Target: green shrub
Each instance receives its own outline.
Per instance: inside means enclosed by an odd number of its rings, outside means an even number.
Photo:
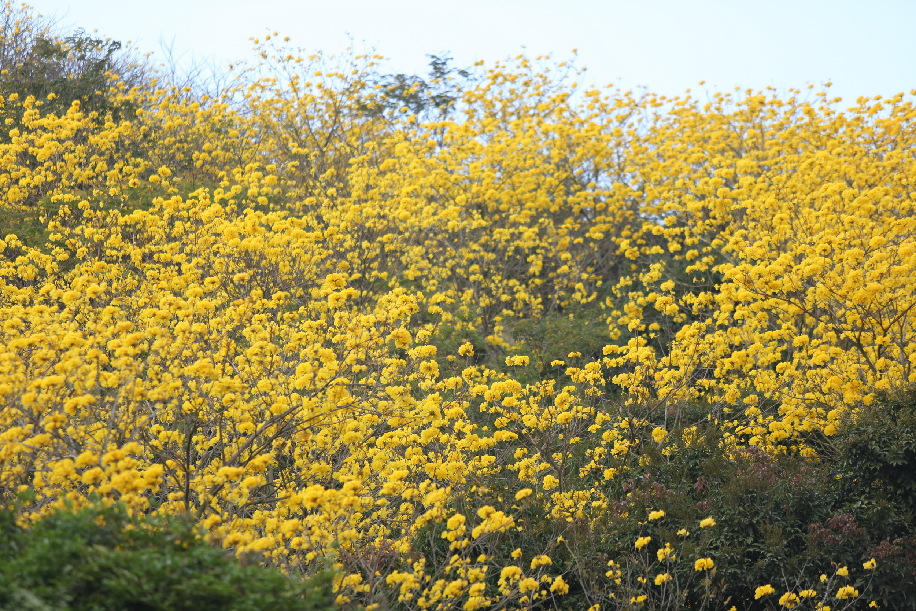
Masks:
[[[844,476],[858,488],[866,487],[871,495],[910,507],[916,507],[916,388],[887,396],[870,406],[863,408],[850,418],[833,445]]]
[[[832,466],[837,496],[842,499],[847,513],[855,517],[857,526],[867,533],[868,555],[876,558],[878,562],[875,579],[879,601],[887,608],[916,608],[916,533],[913,526],[916,513],[916,386],[907,390],[885,395],[872,405],[861,409],[848,420],[832,440],[825,462]],[[849,527],[839,529],[846,540],[851,536]]]
[[[832,437],[820,458],[808,458],[789,453],[773,455],[753,446],[732,450],[715,422],[700,423],[688,436],[680,426],[670,427],[671,445],[642,440],[639,451],[619,458],[617,477],[602,488],[609,498],[608,507],[591,511],[587,520],[546,520],[539,506],[516,511],[516,522],[525,524],[525,540],[505,541],[504,553],[520,546],[527,555],[548,549],[556,571],[562,573],[571,590],[562,603],[570,608],[588,608],[603,592],[616,595],[601,608],[625,608],[642,593],[648,593],[647,608],[760,608],[765,603],[774,608],[781,593],[813,589],[821,596],[833,596],[841,585],[853,585],[861,594],[854,608],[865,608],[873,599],[883,608],[916,608],[916,534],[913,528],[913,504],[908,492],[915,472],[909,462],[916,402],[895,398],[870,408]],[[677,596],[661,597],[663,588],[652,584],[653,577],[668,570],[679,588]],[[655,559],[655,549],[669,541],[678,551],[678,561],[667,565]],[[716,562],[708,583],[692,562],[707,556]],[[756,589],[770,583],[779,594],[766,601],[756,599]],[[607,578],[608,562],[615,562],[621,583],[612,586]],[[633,542],[650,535],[652,543],[640,551]],[[664,510],[664,519],[648,520],[649,510]],[[699,528],[704,518],[714,518],[714,527]],[[875,571],[862,566],[873,557],[878,562]],[[505,487],[492,486],[494,496],[507,494]],[[848,566],[848,578],[836,572]]]
[[[258,610],[265,609],[315,611],[335,608],[330,575],[325,574],[306,580],[291,579],[273,569],[239,561],[225,551],[207,544],[188,521],[176,518],[131,519],[122,507],[90,507],[76,512],[55,511],[26,529],[16,525],[14,512],[8,508],[0,511],[0,608],[23,610],[65,609],[84,610],[132,609],[143,610],[203,610],[207,609]]]

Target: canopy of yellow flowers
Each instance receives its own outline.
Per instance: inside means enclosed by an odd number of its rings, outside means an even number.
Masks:
[[[813,455],[810,439],[827,436],[878,392],[916,382],[916,109],[910,96],[841,103],[820,92],[739,92],[700,99],[580,88],[547,59],[479,67],[478,79],[454,84],[457,100],[451,113],[416,115],[383,105],[372,57],[304,57],[272,40],[263,43],[264,66],[243,75],[219,98],[158,86],[112,89],[138,107],[137,116],[115,119],[72,106],[63,114],[44,112],[42,100],[11,95],[0,101],[7,121],[0,143],[0,200],[5,208],[43,215],[44,241],[32,244],[4,230],[0,245],[0,491],[35,491],[22,516],[28,520],[56,506],[99,498],[122,501],[134,511],[187,512],[238,554],[257,551],[289,572],[346,566],[340,600],[369,600],[383,588],[420,609],[458,600],[467,609],[527,603],[566,592],[545,554],[494,568],[488,556],[500,534],[525,529],[522,506],[544,519],[585,520],[604,507],[621,460],[647,439],[673,452],[691,441],[682,405],[703,406],[704,418],[727,429],[729,444]],[[565,320],[590,326],[591,341],[578,352],[558,354],[523,333],[523,322]],[[446,543],[449,557],[431,567],[415,547],[431,533]],[[683,440],[667,435],[677,425],[687,431]]]

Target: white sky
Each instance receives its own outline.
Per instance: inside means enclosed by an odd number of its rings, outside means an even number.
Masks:
[[[551,52],[559,61],[572,58],[571,49],[578,49],[577,65],[588,68],[586,80],[595,85],[613,84],[625,88],[644,86],[660,94],[677,95],[687,90],[727,90],[736,86],[760,89],[771,86],[783,89],[833,81],[832,93],[852,103],[859,95],[891,95],[916,89],[916,0],[391,0],[385,3],[378,0],[31,0],[36,11],[61,18],[61,26],[82,27],[117,40],[132,40],[140,50],[157,52],[163,43],[173,42],[176,51],[221,65],[250,56],[250,38],[276,30],[302,48],[330,53],[344,51],[352,39],[359,50],[371,49],[391,59],[391,72],[425,73],[428,53],[452,55],[456,66],[468,66],[476,60],[500,60],[525,52],[530,57]]]

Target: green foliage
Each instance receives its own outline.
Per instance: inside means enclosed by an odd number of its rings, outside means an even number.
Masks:
[[[124,55],[121,42],[96,37],[80,29],[64,36],[55,31],[51,22],[35,16],[28,7],[6,3],[0,10],[0,93],[4,100],[14,94],[24,99],[30,96],[41,102],[44,113],[64,114],[74,102],[79,102],[82,110],[111,116],[115,121],[134,116],[136,109],[132,105],[111,95],[110,88],[120,79],[133,86],[143,78],[135,59]],[[0,116],[4,119],[18,119],[9,115],[9,110],[2,110]],[[6,130],[2,130],[2,140],[7,140]]]
[[[916,605],[916,535],[913,526],[916,521],[916,388],[885,395],[872,405],[862,408],[849,417],[825,453],[835,468],[835,476],[842,497],[847,500],[849,513],[856,517],[859,537],[866,536],[872,546],[871,553],[879,562],[876,574],[877,589],[886,608],[910,608]],[[843,544],[848,545],[849,528],[842,524]]]
[[[39,211],[34,209],[20,210],[1,208],[0,213],[0,240],[10,234],[16,235],[25,245],[40,248],[46,244],[48,232],[45,224],[40,217]]]
[[[545,520],[535,512],[526,520],[526,501],[516,510],[517,523],[525,526],[524,541],[506,541],[498,553],[508,554],[516,545],[529,552],[548,549],[557,572],[563,572],[571,590],[564,602],[570,608],[586,608],[594,603],[594,591],[606,582],[607,561],[615,560],[621,568],[621,583],[612,590],[620,601],[647,589],[638,579],[670,571],[683,587],[678,608],[701,608],[710,594],[725,607],[753,608],[756,588],[769,582],[779,591],[796,591],[822,583],[821,574],[845,583],[860,589],[865,604],[874,599],[885,608],[912,608],[916,601],[916,537],[909,487],[915,472],[909,460],[916,403],[910,394],[888,398],[886,403],[868,409],[831,439],[834,454],[818,458],[786,453],[774,456],[756,447],[728,448],[723,430],[713,421],[671,426],[664,444],[653,441],[645,428],[632,431],[640,450],[620,458],[617,476],[602,489],[610,496],[611,505],[585,520]],[[710,584],[704,584],[692,566],[695,558],[714,557],[716,569]],[[655,561],[655,549],[669,541],[678,551],[679,561],[664,568]],[[634,540],[651,535],[653,543],[644,550],[634,549]],[[842,565],[849,567],[849,580],[832,577]],[[864,571],[862,564],[874,557],[878,563],[875,572]],[[649,510],[664,510],[664,519],[646,520]],[[714,527],[699,528],[701,519],[714,517]],[[492,495],[511,496],[504,487],[495,488]],[[698,422],[691,414],[674,422]],[[685,526],[690,535],[675,532]]]
[[[25,610],[66,609],[142,609],[146,610],[215,609],[253,610],[266,609],[316,611],[334,608],[329,573],[305,581],[288,578],[276,570],[238,561],[225,551],[207,544],[190,522],[176,518],[156,518],[132,519],[123,508],[97,506],[74,512],[57,510],[27,528],[17,525],[14,512],[8,508],[0,512],[0,608]]]
[[[442,120],[451,114],[460,97],[462,87],[471,83],[472,74],[467,69],[459,69],[449,65],[451,58],[429,55],[429,73],[425,79],[415,75],[399,74],[381,76],[378,83],[382,93],[376,112],[385,112],[399,114],[405,113]]]
[[[843,432],[834,445],[836,453],[841,457],[846,478],[856,482],[855,486],[868,486],[877,497],[911,507],[916,507],[916,388],[889,396],[849,417]]]
[[[571,353],[579,353],[587,359],[594,360],[600,358],[602,347],[608,343],[607,327],[598,308],[586,306],[572,306],[570,311],[550,311],[537,318],[524,318],[511,322],[511,335],[523,344],[522,354],[527,354],[540,365],[544,373],[551,369],[551,363],[556,360],[566,361]]]
[[[45,37],[37,39],[28,57],[22,62],[8,68],[1,85],[6,95],[17,93],[21,96],[31,96],[43,100],[53,93],[54,98],[50,105],[64,112],[77,99],[87,108],[95,110],[104,110],[107,104],[105,93],[108,88],[113,54],[121,48],[121,43],[94,38],[80,30],[62,40]]]

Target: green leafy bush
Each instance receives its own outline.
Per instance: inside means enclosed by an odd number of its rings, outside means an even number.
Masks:
[[[74,512],[57,510],[27,528],[17,525],[14,512],[8,508],[0,512],[0,608],[22,610],[66,609],[83,610],[131,609],[146,610],[212,609],[253,610],[263,609],[316,611],[334,608],[330,574],[323,574],[308,580],[290,579],[276,570],[237,560],[226,552],[203,541],[191,523],[177,518],[154,518],[132,519],[123,508],[97,506]]]
[[[643,604],[650,608],[700,608],[705,604],[757,608],[765,602],[756,597],[757,589],[770,583],[778,594],[767,602],[775,603],[783,592],[817,591],[819,596],[832,597],[841,586],[854,586],[861,594],[855,603],[865,607],[873,600],[883,608],[914,608],[916,601],[916,543],[910,487],[916,470],[911,464],[916,402],[909,395],[893,397],[862,412],[824,442],[820,457],[804,457],[788,452],[774,456],[756,447],[731,448],[722,429],[713,421],[669,428],[670,443],[653,443],[646,430],[639,432],[641,451],[620,457],[617,476],[604,488],[611,504],[583,520],[544,520],[539,507],[522,502],[515,514],[517,524],[524,524],[525,537],[506,541],[499,548],[505,553],[517,547],[527,555],[548,549],[555,570],[562,573],[571,590],[563,600],[571,608],[587,608],[602,597],[611,609]],[[667,571],[680,590],[662,597],[664,589],[651,581]],[[677,553],[677,562],[656,560],[656,550],[669,541]],[[707,573],[695,569],[694,560],[712,558],[716,567]],[[506,488],[493,486],[493,496],[509,496]],[[652,539],[645,548],[633,546],[644,536]],[[684,407],[687,422],[696,422],[689,405]],[[877,562],[874,571],[862,566],[873,558]],[[662,512],[660,520],[648,517],[650,512]],[[711,517],[713,525],[701,528]],[[641,594],[650,597],[639,603]]]

